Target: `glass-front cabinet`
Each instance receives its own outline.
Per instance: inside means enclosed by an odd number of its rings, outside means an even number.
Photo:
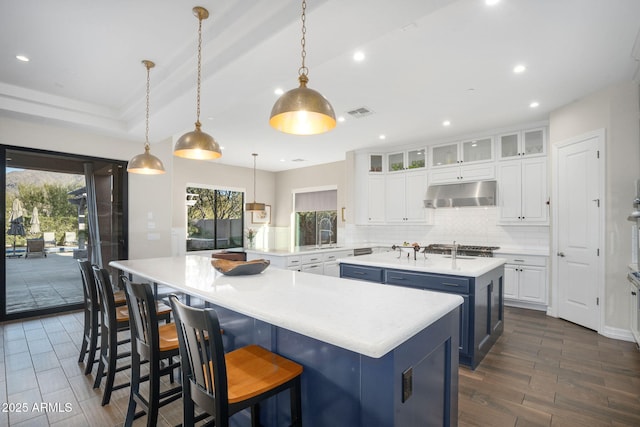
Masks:
[[[431,158],[431,166],[434,167],[451,165],[459,163],[458,149],[459,143],[451,143],[449,144],[441,145],[432,147]]]
[[[462,159],[464,163],[493,160],[493,143],[492,138],[483,138],[481,139],[475,139],[462,142]]]
[[[431,162],[431,167],[439,167],[453,165],[461,163],[468,163],[488,161],[493,160],[493,139],[490,137],[486,137],[459,142],[440,145],[432,147]]]
[[[391,153],[387,154],[387,165],[388,167],[387,172],[397,172],[406,170],[424,168],[426,165],[426,160],[425,149],[421,148],[422,149],[414,149],[406,151]]]
[[[381,154],[370,154],[369,157],[369,173],[382,173],[383,171],[383,160],[384,156]]]
[[[525,156],[530,157],[546,155],[545,130],[542,128],[518,132],[514,132],[499,136],[498,145],[498,150],[499,158],[503,160],[516,158]]]

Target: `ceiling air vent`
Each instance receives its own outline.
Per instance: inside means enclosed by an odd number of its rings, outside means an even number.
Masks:
[[[347,112],[349,115],[355,118],[360,118],[368,116],[373,114],[373,111],[368,108],[363,106],[352,110]]]

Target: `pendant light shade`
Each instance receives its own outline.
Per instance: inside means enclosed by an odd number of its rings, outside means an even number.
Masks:
[[[205,8],[197,6],[193,8],[193,14],[197,17],[199,22],[198,37],[198,55],[197,78],[197,118],[195,124],[195,130],[187,133],[179,138],[174,149],[174,155],[183,158],[202,160],[208,160],[220,158],[222,155],[219,145],[211,136],[201,130],[200,115],[201,70],[202,20],[209,18],[209,13]]]
[[[249,212],[254,211],[264,211],[266,207],[265,203],[260,203],[255,201],[256,191],[256,157],[259,155],[256,153],[252,153],[254,160],[253,174],[254,200],[251,204],[251,202],[245,204],[245,211]]]
[[[299,78],[300,86],[283,94],[276,102],[272,109],[269,122],[272,127],[286,133],[300,135],[310,135],[323,133],[333,129],[336,125],[335,112],[328,100],[318,92],[307,87],[308,79],[308,69],[305,64],[306,52],[306,1],[302,0],[302,37],[301,41],[302,49],[302,64],[299,70]]]
[[[135,156],[128,162],[127,171],[130,173],[151,175],[164,174],[165,170],[162,161],[158,158],[150,153],[149,134],[149,106],[150,84],[150,69],[154,67],[155,65],[152,61],[146,60],[141,61],[147,70],[146,106],[146,120],[144,153]]]

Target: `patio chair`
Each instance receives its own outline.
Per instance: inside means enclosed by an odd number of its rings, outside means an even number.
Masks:
[[[46,247],[55,247],[56,245],[55,232],[43,232],[43,238],[45,246]]]
[[[65,232],[64,243],[65,246],[74,246],[78,244],[78,242],[76,232]]]
[[[27,239],[27,246],[25,255],[25,259],[29,257],[29,255],[38,254],[42,256],[46,257],[47,255],[44,248],[45,244],[44,240],[40,238],[36,239]]]

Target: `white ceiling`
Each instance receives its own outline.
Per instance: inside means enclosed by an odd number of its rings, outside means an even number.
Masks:
[[[252,167],[252,152],[258,153],[258,169],[276,171],[342,160],[346,151],[381,145],[401,145],[449,140],[457,136],[548,119],[549,112],[617,81],[639,79],[640,42],[636,41],[640,27],[640,0],[503,0],[492,8],[480,0],[307,0],[307,62],[311,87],[329,99],[337,114],[348,119],[326,135],[292,136],[275,131],[267,124],[276,86],[288,90],[296,87],[300,57],[301,0],[205,0],[191,4],[174,0],[115,0],[107,1],[65,0],[0,0],[0,114],[57,122],[127,138],[143,150],[146,72],[140,61],[148,58],[157,64],[151,72],[151,143],[192,130],[196,115],[196,47],[198,22],[190,9],[198,4],[207,8],[212,16],[203,23],[203,50],[202,127],[224,147],[221,163]],[[345,113],[365,105],[375,114],[357,120]],[[356,50],[362,50],[367,58],[358,64],[351,58]],[[527,65],[527,71],[517,75],[511,71],[518,62]],[[30,57],[28,64],[14,59],[18,53]],[[536,110],[528,106],[533,99],[541,104]],[[441,125],[446,118],[453,123],[447,129]]]

